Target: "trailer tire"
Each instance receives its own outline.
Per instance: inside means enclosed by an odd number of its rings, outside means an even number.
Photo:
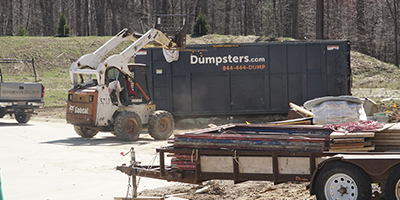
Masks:
[[[347,162],[338,161],[338,162],[329,163],[327,166],[322,169],[318,176],[316,180],[315,186],[316,196],[318,200],[344,199],[361,200],[370,200],[372,194],[371,183],[369,178],[365,172],[357,166]]]
[[[150,117],[148,125],[148,131],[151,136],[156,140],[165,140],[169,138],[172,134],[174,130],[174,119],[172,115],[167,111],[162,110],[158,110],[153,113]]]
[[[385,198],[389,200],[395,199],[399,200],[400,198],[400,165],[398,165],[392,170],[387,179],[385,187]]]
[[[30,120],[31,116],[31,114],[17,114],[16,112],[15,116],[15,120],[16,118],[17,122],[22,123],[26,123]]]
[[[84,138],[91,138],[95,136],[95,135],[100,131],[92,129],[80,126],[74,125],[74,129],[77,134]]]
[[[142,123],[140,117],[136,113],[128,111],[123,111],[116,116],[114,126],[114,133],[118,139],[129,141],[137,140],[142,130]]]

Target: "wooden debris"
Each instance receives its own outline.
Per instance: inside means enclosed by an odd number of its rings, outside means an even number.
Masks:
[[[373,145],[374,146],[366,147],[353,148],[341,149],[330,149],[330,152],[366,152],[373,151],[375,150],[375,146]]]
[[[351,132],[347,133],[339,132],[333,132],[330,134],[330,138],[332,139],[339,138],[370,138],[375,136],[375,132]]]
[[[290,101],[289,106],[295,110],[304,114],[305,114],[306,117],[312,117],[313,115],[313,113],[307,110],[306,109],[299,106],[291,102]]]
[[[332,142],[335,144],[340,144],[345,143],[343,144],[352,143],[360,143],[365,141],[365,138],[335,138],[337,139],[332,139]]]
[[[386,124],[385,127],[375,132],[375,137],[371,139],[372,143],[376,146],[376,151],[385,151],[396,150],[400,150],[400,123],[395,123],[393,124]]]

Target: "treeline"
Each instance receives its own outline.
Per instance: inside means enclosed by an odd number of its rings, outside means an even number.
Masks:
[[[53,36],[57,34],[58,19],[63,12],[67,18],[67,22],[71,29],[71,36],[103,36],[116,34],[123,28],[129,28],[142,33],[153,27],[156,14],[187,14],[188,33],[192,33],[194,23],[199,14],[204,14],[207,18],[209,26],[209,33],[237,35],[264,35],[274,37],[290,37],[301,40],[316,40],[316,26],[317,6],[318,2],[322,3],[323,11],[323,39],[350,39],[353,49],[387,62],[398,63],[397,41],[398,31],[398,0],[392,0],[258,0],[0,0],[0,36],[9,36],[16,35],[22,24],[30,36]]]

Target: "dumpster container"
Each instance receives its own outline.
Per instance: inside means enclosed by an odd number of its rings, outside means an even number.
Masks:
[[[158,109],[168,110],[176,116],[204,115],[202,116],[248,114],[270,114],[287,113],[290,108],[289,102],[301,105],[307,100],[324,96],[351,95],[350,42],[346,40],[333,40],[331,41],[282,42],[265,43],[188,45],[185,52],[181,50],[178,61],[170,63],[166,62],[161,49],[145,49],[137,54],[135,62],[147,64],[148,68],[147,75],[149,92]],[[142,69],[135,69],[135,78],[141,85],[145,85]]]

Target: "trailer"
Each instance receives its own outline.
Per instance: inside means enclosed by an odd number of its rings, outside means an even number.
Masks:
[[[187,135],[198,135],[181,142],[175,138],[174,145],[157,148],[156,150],[159,155],[159,165],[155,166],[140,165],[135,161],[134,150],[131,165],[122,165],[117,167],[118,170],[132,177],[140,176],[177,182],[199,184],[205,181],[215,179],[232,180],[236,183],[252,180],[259,181],[272,181],[276,184],[292,181],[299,182],[310,182],[308,189],[311,195],[316,195],[317,199],[372,199],[372,193],[371,184],[378,184],[381,189],[379,196],[373,198],[400,199],[400,152],[328,152],[326,146],[329,135],[329,130],[320,126],[310,125],[306,126],[292,125],[264,125],[229,124],[201,130],[183,134]],[[210,139],[201,145],[199,135],[206,135]],[[232,141],[228,141],[231,133],[243,139],[234,138],[236,144],[232,145]],[[165,164],[167,157],[172,157],[170,166]],[[183,144],[191,144],[193,148],[187,147]]]

